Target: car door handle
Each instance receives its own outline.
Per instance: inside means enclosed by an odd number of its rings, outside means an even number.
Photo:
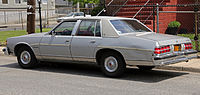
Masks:
[[[93,40],[91,41],[89,42],[91,43],[95,43],[97,41]]]

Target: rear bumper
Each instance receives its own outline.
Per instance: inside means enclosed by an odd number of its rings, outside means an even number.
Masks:
[[[197,58],[198,57],[197,52],[192,52],[192,53],[180,55],[166,58],[156,59],[153,60],[154,65],[167,65],[176,63],[180,62],[184,62],[185,60],[185,62],[191,59]]]
[[[191,51],[193,52],[181,53],[176,55],[165,57],[167,56],[159,58],[155,57],[150,60],[151,59],[147,60],[137,60],[139,61],[131,60],[126,60],[126,64],[132,66],[140,65],[147,66],[161,66],[165,65],[174,64],[180,62],[186,62],[190,60],[191,59],[197,58],[198,56],[196,51]]]

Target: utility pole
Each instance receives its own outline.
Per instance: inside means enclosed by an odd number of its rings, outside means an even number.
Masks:
[[[40,31],[42,34],[42,23],[41,10],[41,0],[38,0],[39,9],[39,13],[40,25]]]
[[[27,6],[28,4],[27,13],[27,30],[28,34],[35,33],[35,12],[36,4],[35,0],[27,0]]]

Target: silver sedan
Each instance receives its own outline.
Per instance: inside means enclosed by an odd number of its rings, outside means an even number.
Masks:
[[[73,17],[65,19],[49,32],[47,33],[41,33],[26,35],[17,37],[7,38],[7,48],[4,49],[4,52],[8,54],[13,54],[17,56],[18,61],[19,65],[23,68],[32,68],[36,66],[40,61],[61,62],[84,62],[95,63],[100,66],[103,72],[107,76],[112,77],[116,77],[121,76],[124,72],[127,66],[137,66],[143,70],[149,70],[157,66],[166,65],[188,60],[197,57],[196,51],[192,49],[191,40],[188,38],[176,36],[154,33],[147,27],[139,21],[135,19],[116,17],[93,17],[88,16],[84,17]]]

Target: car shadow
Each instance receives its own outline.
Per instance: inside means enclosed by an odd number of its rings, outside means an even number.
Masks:
[[[23,69],[24,70],[29,70],[45,72],[57,73],[68,74],[78,75],[85,76],[93,77],[108,78],[103,75],[99,66],[90,64],[79,64],[65,63],[67,64],[61,63],[40,63],[40,64],[37,68],[33,69]],[[185,72],[181,72],[166,70],[162,70],[158,69],[147,71],[142,71],[138,69],[133,67],[134,68],[127,68],[127,69],[123,77],[117,78],[112,78],[114,79],[125,80],[132,81],[136,81],[148,83],[153,83],[158,82],[169,79],[184,75],[188,74],[190,74]],[[0,67],[13,68],[18,69],[22,69],[17,63],[11,63],[13,64],[1,65],[0,66]]]

